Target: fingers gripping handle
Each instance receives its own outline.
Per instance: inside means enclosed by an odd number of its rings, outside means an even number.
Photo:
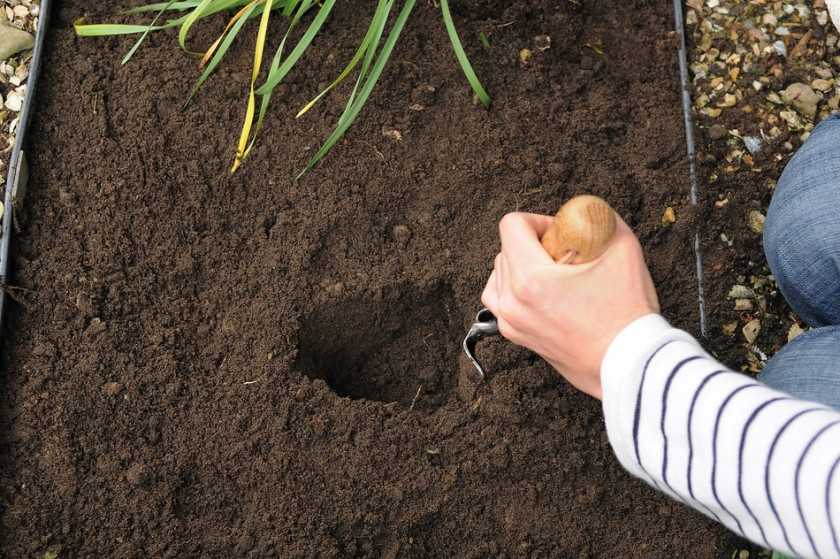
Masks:
[[[616,225],[615,213],[607,202],[598,197],[590,195],[580,195],[568,201],[558,212],[541,241],[544,248],[556,262],[567,264],[578,264],[591,261],[599,257],[606,249],[615,231]],[[480,375],[483,380],[486,372],[476,359],[474,353],[476,342],[485,336],[499,333],[496,318],[486,307],[479,312],[475,322],[463,342],[465,353]]]
[[[566,264],[578,264],[588,262],[597,258],[605,251],[615,231],[616,226],[615,213],[609,204],[601,198],[591,195],[579,195],[566,202],[557,213],[551,225],[542,238],[542,245],[555,261]]]

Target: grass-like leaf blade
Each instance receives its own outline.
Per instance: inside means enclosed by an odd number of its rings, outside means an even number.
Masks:
[[[472,88],[487,109],[490,109],[491,100],[478,79],[467,57],[456,31],[448,5],[448,0],[440,0],[440,5],[446,29],[460,65]]]
[[[378,79],[401,33],[407,19],[415,3],[415,0],[406,0],[400,13],[376,61],[357,98],[341,117],[337,127],[301,173],[297,177],[298,179],[317,163],[324,154],[331,148],[350,126],[366,102]]]
[[[278,70],[282,58],[282,54],[285,44],[289,37],[292,30],[299,22],[302,17],[313,5],[313,0],[301,0],[298,9],[287,30],[277,50],[270,66],[269,75]],[[262,96],[260,110],[254,132],[253,132],[251,141],[244,153],[242,159],[247,157],[254,145],[262,125],[271,97],[272,92],[270,91]]]
[[[376,52],[381,41],[387,21],[396,0],[387,0],[387,4],[380,4],[375,13],[370,26],[374,31],[371,42],[371,48],[368,49],[355,84],[349,96],[344,110],[338,122],[339,127],[347,117],[350,108],[356,100],[357,93],[364,85],[369,76],[369,70],[374,62],[376,56]]]
[[[317,14],[296,46],[285,61],[277,68],[277,70],[268,76],[265,83],[256,90],[257,95],[264,95],[273,89],[277,85],[300,58],[317,34],[335,4],[335,0],[325,0],[321,5]]]
[[[252,0],[250,5],[245,8],[240,12],[241,16],[236,20],[224,36],[224,39],[218,48],[191,92],[183,107],[185,109],[197,92],[201,85],[205,82],[224,56],[243,25],[251,16],[258,6],[258,0]]]
[[[364,38],[352,59],[338,77],[326,88],[323,91],[310,101],[297,113],[296,118],[300,118],[304,114],[319,100],[349,75],[349,74],[361,60],[365,55],[373,41],[373,38],[377,31],[376,21],[376,17],[385,6],[388,0],[380,0],[375,13],[374,20],[369,27]],[[379,33],[381,36],[381,28]]]
[[[142,13],[161,10],[173,10],[184,11],[195,7],[199,4],[198,0],[194,0],[192,1],[168,2],[149,4],[125,10],[120,13],[125,15],[129,14]]]
[[[74,28],[78,36],[85,37],[110,36],[143,33],[150,29],[148,25],[125,24],[84,24],[84,18],[79,18],[74,23]],[[151,31],[156,31],[179,26],[185,20],[187,16],[183,17],[152,28]]]
[[[146,30],[136,42],[123,59],[121,63],[126,64],[130,59],[145,39],[149,32],[153,30],[158,20],[175,2],[175,0],[170,0],[159,12],[155,18],[152,21]]]
[[[203,53],[189,51],[186,47],[186,37],[189,30],[196,21],[202,17],[208,15],[203,13],[214,0],[201,0],[200,4],[194,8],[192,12],[189,13],[185,21],[180,27],[178,37],[179,45],[185,52],[196,55],[201,56]]]

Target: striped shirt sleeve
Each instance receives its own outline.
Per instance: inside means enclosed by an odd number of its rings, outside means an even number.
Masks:
[[[840,412],[775,391],[745,375],[731,371],[709,356],[689,334],[672,327],[659,315],[649,315],[632,322],[610,345],[602,366],[603,403],[609,440],[620,462],[628,471],[661,491],[715,519],[750,540],[791,556],[806,557],[840,557]]]

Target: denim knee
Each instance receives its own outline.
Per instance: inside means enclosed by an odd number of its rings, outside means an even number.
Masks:
[[[809,331],[799,336],[786,345],[769,361],[760,375],[759,380],[769,386],[798,398],[821,403],[840,410],[840,326],[828,326]]]
[[[765,253],[771,270],[783,295],[794,310],[812,327],[840,324],[840,114],[822,121],[785,168],[771,201],[764,230]]]

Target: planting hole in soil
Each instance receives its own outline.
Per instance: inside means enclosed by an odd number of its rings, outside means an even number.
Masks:
[[[377,297],[367,294],[330,298],[302,321],[304,325],[299,334],[299,354],[294,366],[311,378],[324,380],[340,396],[388,403],[397,402],[406,407],[422,411],[435,411],[451,396],[457,380],[455,373],[461,349],[456,341],[462,329],[461,321],[453,321],[451,315],[454,302],[451,289],[444,286],[423,294],[408,284]]]

